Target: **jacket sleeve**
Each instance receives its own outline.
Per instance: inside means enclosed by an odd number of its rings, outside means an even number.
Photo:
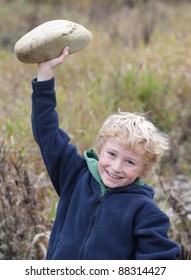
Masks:
[[[74,186],[80,172],[85,162],[83,158],[78,154],[75,146],[69,143],[70,139],[68,135],[63,131],[59,128],[59,124],[58,115],[56,111],[56,96],[54,88],[54,78],[47,81],[37,82],[36,79],[32,81],[32,87],[33,91],[32,96],[32,114],[31,119],[32,123],[32,127],[34,138],[38,144],[46,167],[51,180],[59,196],[64,192],[66,192]]]
[[[168,216],[166,214],[156,207],[152,214],[147,216],[137,223],[137,225],[134,230],[134,234],[136,241],[137,246],[136,247],[135,258],[138,260],[174,260],[179,259],[180,253],[180,249],[177,244],[172,241],[168,238],[168,232],[170,224]]]

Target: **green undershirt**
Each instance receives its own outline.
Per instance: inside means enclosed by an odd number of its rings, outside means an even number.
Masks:
[[[84,152],[84,156],[88,166],[88,168],[90,172],[96,181],[99,183],[101,191],[101,195],[103,195],[108,192],[112,190],[107,187],[106,187],[102,181],[98,171],[98,158],[93,149],[89,149]]]

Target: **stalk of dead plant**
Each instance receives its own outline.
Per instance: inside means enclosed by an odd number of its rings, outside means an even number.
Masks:
[[[37,258],[34,246],[33,247],[33,251],[30,250],[26,255],[26,248],[32,241],[35,235],[39,233],[40,226],[38,225],[42,223],[42,218],[34,212],[38,208],[35,190],[29,179],[27,172],[23,167],[22,164],[15,154],[13,155],[7,150],[3,141],[1,141],[0,146],[0,222],[0,259],[23,259],[24,255],[26,259]]]
[[[189,207],[188,207],[186,202],[188,193],[185,193],[185,196],[180,197],[179,191],[174,187],[174,185],[175,177],[169,185],[165,184],[162,179],[160,175],[159,178],[160,186],[164,193],[167,198],[168,196],[168,203],[171,208],[172,208],[173,212],[173,218],[174,222],[172,224],[172,233],[173,237],[181,246],[182,255],[181,258],[184,259],[190,259],[191,257],[191,221],[189,217],[191,217],[191,206],[189,201]],[[176,179],[176,183],[177,183],[179,187],[178,187],[181,192],[185,191],[180,189],[182,189],[181,178],[177,177]],[[188,184],[191,185],[191,181],[188,180]]]

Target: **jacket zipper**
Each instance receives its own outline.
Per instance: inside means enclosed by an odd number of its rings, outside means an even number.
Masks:
[[[85,240],[83,243],[83,248],[80,250],[79,259],[86,259],[86,254],[87,256],[89,246],[92,239],[93,238],[91,238],[95,228],[98,215],[99,211],[101,205],[100,205],[102,200],[102,196],[99,196],[96,200],[92,205],[92,206],[94,210],[92,214],[90,223]]]

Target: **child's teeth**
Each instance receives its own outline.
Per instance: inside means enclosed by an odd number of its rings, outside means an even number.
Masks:
[[[121,177],[116,176],[109,172],[108,173],[111,177],[115,179],[119,179]]]

